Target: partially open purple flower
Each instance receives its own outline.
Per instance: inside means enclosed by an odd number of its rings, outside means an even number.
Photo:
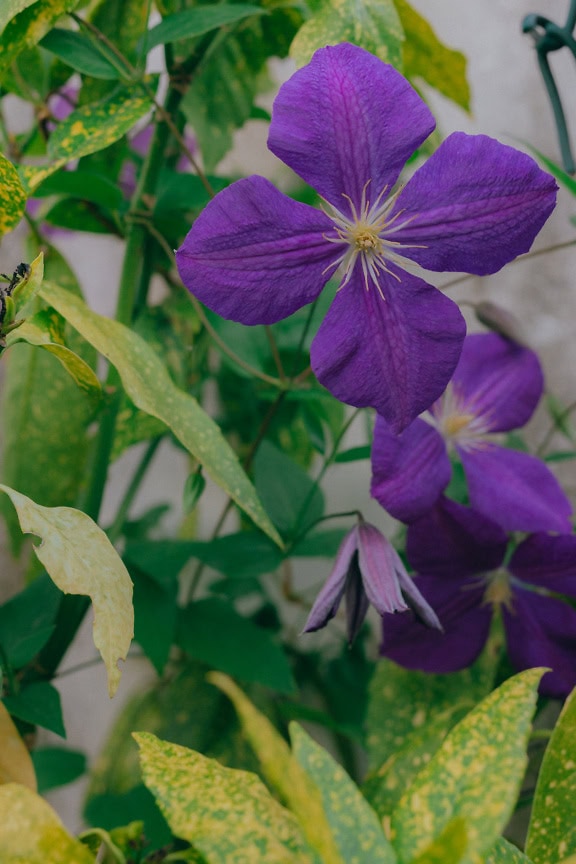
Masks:
[[[371,603],[381,615],[411,609],[429,627],[441,627],[433,610],[423,598],[408,575],[399,556],[387,539],[371,524],[361,521],[344,539],[339,549],[334,568],[317,597],[303,631],[310,632],[323,628],[335,615],[343,598],[346,602],[348,640],[352,644],[360,629]]]
[[[493,333],[472,335],[466,338],[458,366],[444,394],[422,418],[417,418],[399,437],[395,434],[381,417],[376,422],[372,454],[372,494],[391,515],[407,523],[423,515],[437,500],[450,481],[451,471],[449,452],[455,450],[465,469],[471,505],[507,530],[570,532],[571,503],[547,466],[534,456],[497,445],[497,434],[521,427],[529,420],[542,394],[543,380],[538,358],[532,351]]]
[[[411,614],[393,617],[384,629],[381,653],[403,666],[432,673],[448,673],[467,667],[478,657],[487,639],[494,610],[501,610],[505,629],[510,660],[518,671],[540,665],[553,670],[544,676],[541,691],[552,696],[566,696],[576,684],[576,609],[557,595],[576,599],[576,537],[571,535],[551,536],[544,533],[532,534],[517,547],[508,564],[504,567],[507,537],[499,526],[474,511],[443,498],[428,514],[408,528],[407,557],[418,574],[414,582],[437,612],[445,633],[430,632]]]
[[[430,270],[492,274],[529,247],[555,205],[556,184],[530,157],[485,136],[451,135],[403,187],[393,191],[405,162],[434,129],[434,118],[418,94],[395,69],[357,46],[342,44],[317,51],[309,63],[281,87],[274,104],[268,147],[325,199],[322,211],[289,199],[259,175],[243,179],[222,191],[199,216],[176,255],[182,281],[196,297],[221,316],[247,324],[270,324],[286,317],[317,298],[327,280],[339,271],[340,288],[310,350],[315,375],[338,399],[359,407],[374,406],[396,432],[401,430],[441,395],[457,363],[466,327],[455,303],[405,268],[414,262]]]

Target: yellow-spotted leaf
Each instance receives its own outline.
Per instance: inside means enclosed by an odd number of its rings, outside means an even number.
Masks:
[[[467,837],[466,824],[463,819],[457,817],[450,821],[439,837],[429,845],[419,857],[413,860],[412,864],[449,864],[458,864],[464,859],[467,849]]]
[[[537,689],[544,670],[531,669],[509,679],[491,694],[452,729],[440,749],[417,777],[392,814],[392,841],[401,862],[410,862],[421,855],[442,833],[451,820],[461,817],[466,824],[468,847],[464,861],[471,862],[487,853],[500,835],[512,812],[527,763],[526,748],[537,697]]]
[[[531,859],[526,856],[518,847],[507,841],[504,837],[500,837],[489,851],[484,860],[484,864],[532,864]],[[568,864],[568,862],[563,863]]]
[[[10,161],[0,154],[0,235],[9,232],[18,224],[24,212],[26,201],[26,193],[16,169]]]
[[[105,149],[118,140],[153,106],[150,100],[139,88],[122,87],[97,103],[85,105],[72,112],[65,120],[60,123],[50,137],[48,147],[49,165],[37,167],[25,166],[20,173],[25,187],[31,192],[49,175],[72,160],[80,158]]]
[[[93,640],[104,661],[107,670],[109,695],[113,696],[121,679],[117,660],[125,659],[133,636],[132,582],[123,562],[103,531],[84,512],[68,507],[43,507],[11,488],[0,484],[0,489],[9,496],[16,509],[22,531],[42,538],[42,543],[34,548],[36,554],[57,586],[65,593],[88,595],[92,600],[94,611]]]
[[[25,786],[35,792],[37,788],[35,772],[29,752],[21,738],[7,710],[0,701],[0,785],[10,783],[17,783]]]
[[[324,809],[321,792],[291,752],[286,742],[266,717],[259,712],[229,677],[221,673],[209,673],[208,680],[229,696],[233,703],[247,737],[260,762],[262,773],[269,785],[276,790],[285,804],[295,815],[310,846],[318,852],[324,864],[343,864],[348,860],[341,856]]]
[[[226,768],[215,761],[181,746],[161,741],[150,733],[133,733],[139,746],[141,766],[144,782],[155,798],[172,831],[176,836],[188,841],[212,864],[320,864],[319,860],[307,846],[294,816],[274,799],[257,776],[245,771]]]
[[[6,342],[8,348],[17,342],[23,342],[43,348],[55,356],[81,389],[97,404],[102,396],[102,390],[100,382],[93,370],[83,359],[64,344],[64,320],[54,309],[41,311],[25,321],[8,335]]]
[[[426,19],[419,15],[413,7],[405,0],[394,0],[406,38],[404,45],[404,74],[410,78],[421,78],[441,93],[468,111],[470,107],[470,93],[466,73],[466,57],[460,52],[449,48],[440,41]]]
[[[137,407],[164,422],[192,455],[202,464],[209,475],[245,512],[253,521],[280,546],[281,540],[265,511],[253,487],[219,428],[193,397],[176,387],[159,357],[143,338],[122,324],[104,317],[91,310],[80,300],[61,288],[51,283],[45,283],[40,293],[43,299],[50,304],[91,344],[116,367],[126,392]]]
[[[3,0],[0,4],[1,10],[0,15],[6,25],[0,37],[0,77],[21,52],[36,45],[58,20],[63,15],[74,10],[80,0],[37,0],[32,4],[16,0]],[[18,13],[6,23],[7,16],[14,12]]]
[[[290,734],[294,756],[320,792],[324,811],[342,858],[346,864],[396,864],[396,854],[383,832],[381,822],[348,775],[326,750],[319,745],[296,723],[290,723]]]
[[[566,702],[555,727],[544,756],[539,775],[534,799],[526,847],[527,855],[537,864],[554,864],[576,853],[576,690],[574,690]]]
[[[0,861],[4,864],[94,864],[95,858],[84,845],[67,832],[56,813],[42,798],[26,787],[15,783],[0,786]]]
[[[299,66],[308,63],[312,55],[318,48],[343,42],[351,42],[362,47],[401,70],[402,66],[402,46],[404,35],[401,22],[393,0],[357,0],[353,3],[348,0],[325,0],[318,11],[300,28],[290,47],[290,54]]]
[[[0,34],[4,29],[8,22],[20,12],[37,1],[35,0],[3,0],[2,4],[0,4]]]

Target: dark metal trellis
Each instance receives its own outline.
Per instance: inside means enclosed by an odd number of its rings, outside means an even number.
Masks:
[[[576,0],[571,0],[570,6],[565,26],[559,26],[545,17],[537,14],[526,15],[522,23],[522,30],[534,38],[539,65],[551,103],[556,124],[563,165],[568,174],[576,174],[576,164],[573,157],[565,115],[557,86],[551,71],[548,59],[548,54],[561,48],[566,47],[570,50],[576,61],[576,40],[573,35],[576,24]]]

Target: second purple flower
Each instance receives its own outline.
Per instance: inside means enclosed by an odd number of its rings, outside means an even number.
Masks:
[[[418,94],[396,70],[357,46],[343,44],[318,50],[310,62],[282,86],[274,104],[268,146],[325,200],[322,211],[287,198],[265,179],[256,175],[239,181],[221,192],[200,215],[176,255],[183,284],[200,300],[221,316],[247,324],[268,324],[281,320],[317,298],[327,280],[338,271],[341,286],[311,346],[311,363],[317,377],[338,399],[358,407],[374,407],[398,433],[441,395],[457,363],[466,330],[457,305],[406,268],[413,263],[434,271],[464,271],[481,275],[495,272],[516,256],[527,251],[555,204],[556,183],[530,157],[485,136],[451,135],[405,185],[394,192],[403,165],[434,129],[434,118]]]

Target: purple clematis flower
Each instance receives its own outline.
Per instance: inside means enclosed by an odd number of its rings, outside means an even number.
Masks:
[[[478,657],[487,639],[494,610],[501,610],[511,664],[519,671],[536,666],[550,667],[553,671],[545,675],[540,691],[550,696],[566,696],[576,684],[576,609],[557,595],[576,599],[576,536],[555,536],[539,533],[531,535],[516,548],[508,564],[503,567],[508,540],[505,532],[488,518],[443,497],[428,514],[408,528],[407,556],[418,573],[415,582],[428,602],[434,605],[444,630],[442,634],[425,629],[413,615],[394,616],[385,628],[381,653],[403,666],[432,673],[448,673],[467,667]]]
[[[196,297],[221,316],[247,324],[268,324],[281,320],[317,298],[327,280],[338,272],[341,286],[311,346],[311,364],[318,380],[340,400],[359,407],[374,406],[397,433],[441,395],[457,363],[466,327],[456,304],[406,268],[415,263],[430,270],[491,274],[528,249],[555,205],[556,184],[530,157],[485,136],[451,135],[403,187],[393,191],[405,162],[435,128],[434,118],[418,94],[394,68],[357,46],[343,44],[318,50],[308,65],[295,73],[280,89],[274,104],[268,147],[318,192],[324,202],[322,211],[287,198],[263,177],[253,176],[239,181],[221,192],[199,216],[176,255],[182,281]]]
[[[370,604],[376,608],[380,615],[413,609],[418,618],[428,627],[440,627],[437,616],[418,591],[394,548],[375,526],[362,521],[344,537],[338,552],[334,568],[317,597],[303,631],[310,632],[323,628],[335,615],[345,595],[348,639],[351,644],[360,630]]]
[[[450,481],[451,473],[450,452],[455,451],[461,460],[466,474],[471,505],[506,530],[570,532],[571,504],[552,473],[541,460],[526,453],[504,448],[496,443],[497,434],[521,427],[529,420],[542,394],[543,380],[540,364],[535,353],[495,333],[471,335],[466,338],[459,363],[452,379],[443,395],[422,418],[418,418],[400,435],[396,437],[384,419],[377,418],[372,453],[372,494],[389,513],[402,521],[411,522],[423,515],[437,500]]]

